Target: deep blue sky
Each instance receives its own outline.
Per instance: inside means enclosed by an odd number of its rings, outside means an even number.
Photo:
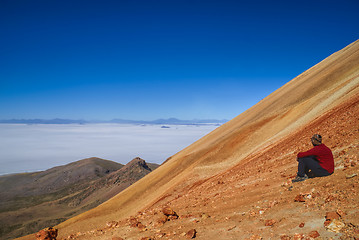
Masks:
[[[19,118],[44,118],[99,119],[108,120],[114,118],[154,120],[153,119],[175,117],[182,119],[204,118],[231,119],[256,103],[287,82],[333,53],[358,39],[359,33],[359,0],[332,1],[328,0],[292,1],[233,1],[219,0],[215,1],[177,0],[152,1],[122,0],[113,1],[99,0],[0,0],[0,119]]]

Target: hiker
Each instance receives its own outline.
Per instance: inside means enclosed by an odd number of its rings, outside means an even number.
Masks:
[[[311,139],[311,141],[314,147],[306,152],[299,152],[297,155],[298,166],[298,170],[296,178],[291,181],[294,182],[298,182],[303,181],[309,178],[320,177],[331,175],[334,171],[334,161],[332,152],[327,146],[322,143],[322,137],[318,134],[314,134]]]

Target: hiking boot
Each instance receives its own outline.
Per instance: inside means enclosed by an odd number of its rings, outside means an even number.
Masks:
[[[296,178],[295,178],[291,181],[293,182],[291,183],[304,181],[309,178],[308,177],[307,175],[304,175],[304,177],[301,177],[297,175]]]

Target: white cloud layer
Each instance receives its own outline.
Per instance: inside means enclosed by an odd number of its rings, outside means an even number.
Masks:
[[[33,125],[11,124],[0,124],[0,174],[38,171],[90,157],[97,157],[125,164],[137,156],[142,158],[148,162],[156,163],[160,164],[169,157],[173,155],[216,128],[214,125],[197,126],[193,125],[176,125],[169,128],[163,128],[159,125],[148,125],[144,126],[136,125],[110,124],[94,124],[78,125],[74,124],[66,125]]]

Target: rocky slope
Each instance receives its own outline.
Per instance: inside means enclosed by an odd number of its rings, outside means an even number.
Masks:
[[[115,162],[97,158],[90,158],[75,162],[62,166],[55,167],[45,171],[32,173],[16,174],[0,177],[0,235],[1,239],[5,239],[33,232],[42,228],[48,225],[55,225],[75,215],[90,209],[109,199],[147,174],[152,171],[147,165],[145,161],[139,158],[133,160],[125,166]],[[116,177],[116,181],[112,180]]]
[[[327,58],[291,81],[245,112],[173,156],[157,169],[98,207],[70,219],[57,226],[60,239],[182,239],[194,237],[198,239],[309,239],[313,238],[332,239],[354,239],[359,237],[358,208],[358,181],[359,107],[359,42],[357,41]],[[324,143],[332,149],[335,157],[336,170],[334,174],[328,177],[312,179],[292,185],[291,180],[296,174],[296,153],[310,148],[310,138],[315,132],[323,135]],[[171,207],[172,211],[162,211],[165,206]],[[31,239],[30,235],[21,239]]]

